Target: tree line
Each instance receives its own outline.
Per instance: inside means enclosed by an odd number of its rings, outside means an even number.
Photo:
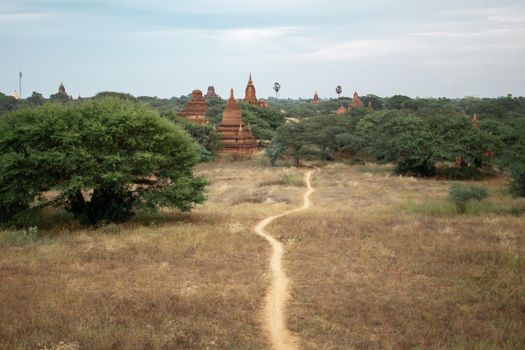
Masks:
[[[225,105],[222,99],[209,99],[207,117],[211,125],[195,125],[178,116],[190,97],[185,96],[163,99],[112,92],[102,92],[91,98],[73,100],[63,92],[46,99],[36,92],[24,100],[18,100],[0,93],[0,222],[15,221],[24,222],[26,216],[38,214],[45,207],[62,207],[80,221],[90,224],[101,222],[120,222],[128,219],[138,210],[154,210],[160,207],[169,207],[187,210],[204,201],[206,180],[193,176],[191,168],[199,162],[212,159],[221,148],[214,127],[220,122]],[[240,102],[244,122],[250,125],[255,135],[266,148],[266,154],[274,166],[288,158],[297,166],[304,159],[315,158],[327,161],[345,159],[355,162],[370,161],[395,163],[397,173],[421,176],[435,176],[441,164],[446,164],[446,176],[454,178],[476,177],[480,168],[487,169],[496,166],[506,170],[512,176],[511,191],[525,197],[525,100],[510,96],[493,99],[413,99],[402,96],[387,98],[368,95],[362,98],[363,102],[372,101],[373,110],[365,108],[350,109],[343,115],[335,115],[335,111],[341,104],[350,103],[350,98],[326,100],[315,106],[308,101],[268,99],[272,108],[263,109]],[[471,117],[475,111],[479,117],[479,127],[474,126]],[[461,160],[457,166],[453,163],[456,158]]]

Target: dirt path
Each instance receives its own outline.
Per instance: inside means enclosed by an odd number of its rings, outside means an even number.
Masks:
[[[314,191],[310,182],[311,174],[315,171],[310,171],[305,174],[305,181],[307,186],[307,190],[304,194],[303,199],[303,205],[299,208],[287,211],[278,215],[268,217],[259,222],[255,227],[255,232],[270,242],[273,251],[270,262],[272,277],[272,282],[266,297],[265,314],[265,323],[268,329],[271,343],[273,348],[277,350],[286,349],[288,350],[297,349],[297,340],[287,329],[285,323],[284,309],[286,300],[288,297],[288,280],[282,266],[283,244],[265,231],[265,227],[276,219],[281,217],[287,215],[309,208],[311,204],[309,197]]]

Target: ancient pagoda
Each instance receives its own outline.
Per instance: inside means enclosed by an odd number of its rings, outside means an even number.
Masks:
[[[475,129],[479,128],[479,123],[477,113],[474,113],[472,120],[472,123]]]
[[[58,92],[59,93],[67,94],[66,93],[66,91],[64,86],[62,82],[61,83],[59,87]]]
[[[353,98],[350,104],[350,108],[364,108],[364,104],[363,103],[359,97],[358,93],[354,91]]]
[[[203,96],[202,91],[198,90],[193,90],[191,97],[184,109],[180,114],[181,116],[194,123],[199,124],[206,124],[206,119],[205,114],[207,110],[207,103]]]
[[[245,95],[244,102],[258,107],[267,108],[269,107],[268,103],[262,99],[258,100],[256,96],[256,90],[252,80],[251,72],[249,78],[246,89],[245,90]]]
[[[216,94],[214,86],[209,86],[206,93],[205,97],[210,98],[217,98],[220,97]]]
[[[339,107],[336,111],[336,115],[342,115],[346,113],[347,111],[347,110],[343,105]]]
[[[317,91],[316,91],[313,98],[311,102],[313,104],[319,104],[320,102],[320,101]]]
[[[252,155],[255,153],[257,146],[257,142],[252,133],[251,128],[244,125],[239,107],[234,97],[233,89],[231,89],[230,97],[224,110],[222,120],[217,129],[219,136],[219,140],[223,147],[223,153],[227,154],[242,155]]]

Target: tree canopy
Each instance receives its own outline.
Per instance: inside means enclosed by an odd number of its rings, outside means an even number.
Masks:
[[[177,208],[184,211],[190,210],[195,204],[204,202],[206,181],[193,175],[191,169],[199,160],[198,149],[187,134],[180,128],[159,116],[158,112],[143,104],[109,97],[69,105],[49,104],[35,108],[23,108],[0,117],[0,147],[3,151],[0,157],[0,215],[3,222],[40,209],[46,206],[63,207],[84,222],[93,224],[102,221],[120,222],[129,218],[137,208],[155,209],[161,207]]]

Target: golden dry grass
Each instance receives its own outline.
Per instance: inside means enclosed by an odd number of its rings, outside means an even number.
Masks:
[[[257,186],[282,172],[260,167],[249,162],[219,163],[201,166],[199,172],[211,180],[208,203],[187,214],[168,214],[158,219],[137,219],[135,223],[123,225],[111,225],[94,230],[75,230],[71,233],[67,227],[59,227],[44,233],[45,237],[23,244],[10,244],[4,240],[0,247],[0,349],[31,349],[76,341],[84,349],[259,349],[268,347],[260,327],[260,310],[268,283],[266,264],[270,250],[265,241],[255,236],[251,227],[261,218],[299,204],[302,190],[295,187]],[[143,221],[153,221],[143,227]]]
[[[314,179],[315,192],[312,197],[314,208],[293,218],[287,216],[268,229],[281,233],[281,239],[287,242],[286,266],[292,282],[292,299],[289,307],[290,327],[302,340],[304,349],[525,349],[525,251],[524,247],[525,219],[521,217],[487,214],[481,217],[450,215],[444,217],[404,211],[401,204],[407,201],[419,203],[429,199],[443,200],[451,182],[396,177],[380,172],[367,172],[359,168],[336,165],[324,168]],[[522,206],[524,202],[502,197],[504,180],[491,180],[477,184],[490,187],[494,202]]]
[[[270,249],[266,242],[251,231],[259,219],[299,206],[304,190],[296,180],[304,174],[304,169],[267,168],[257,159],[252,161],[216,162],[199,166],[198,172],[210,179],[209,202],[188,214],[165,213],[157,217],[143,217],[125,225],[111,225],[94,230],[80,229],[63,224],[40,232],[44,237],[14,244],[4,238],[13,234],[0,233],[0,349],[31,349],[56,346],[60,342],[79,342],[81,349],[264,349],[269,347],[260,323],[264,296],[269,283],[268,264]],[[414,210],[429,201],[444,203],[450,182],[390,176],[386,167],[336,165],[325,167],[313,175],[312,209],[276,220],[268,229],[285,243],[285,267],[292,284],[292,295],[287,311],[290,330],[300,337],[302,347],[308,349],[498,349],[519,349],[525,347],[525,281],[524,244],[525,218],[487,211],[463,216],[444,211]],[[503,196],[504,178],[476,183],[490,189],[492,206],[506,208],[524,206],[524,202]]]

